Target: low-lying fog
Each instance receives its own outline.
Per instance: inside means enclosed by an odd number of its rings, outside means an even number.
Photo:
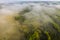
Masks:
[[[22,37],[23,34],[22,33],[20,34],[20,32],[18,30],[20,28],[18,27],[19,26],[19,22],[18,22],[14,18],[16,15],[18,15],[18,13],[21,13],[26,19],[30,21],[31,24],[33,21],[40,22],[41,23],[40,26],[41,24],[44,24],[49,22],[53,22],[53,20],[50,18],[50,16],[54,17],[54,18],[57,18],[57,16],[56,15],[59,15],[60,16],[60,13],[57,13],[57,10],[60,10],[60,5],[40,5],[40,4],[12,4],[12,5],[11,4],[10,5],[0,5],[1,8],[0,8],[0,40],[19,40],[21,36]],[[29,12],[26,12],[26,13],[21,13],[21,12],[24,12],[25,9],[30,10]],[[60,27],[59,28],[57,28],[58,31],[60,31],[59,29]],[[60,20],[59,23],[57,22],[58,24],[60,24]],[[56,31],[52,29],[53,31]],[[41,28],[42,30],[44,29]],[[51,27],[48,27],[51,28]],[[49,16],[49,15],[51,15]],[[59,25],[60,26],[60,25]],[[50,29],[49,30],[50,30]]]

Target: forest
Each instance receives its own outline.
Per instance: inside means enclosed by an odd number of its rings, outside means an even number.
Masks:
[[[2,8],[0,10],[0,40],[60,40],[60,11],[59,7],[57,7],[59,8],[55,7],[59,5],[53,6],[46,5],[34,4],[21,4],[23,5],[19,4],[16,4],[12,5],[2,5]]]

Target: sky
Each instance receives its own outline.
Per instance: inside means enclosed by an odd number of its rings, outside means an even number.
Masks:
[[[60,0],[0,0],[0,3],[12,2],[19,1],[60,1]]]

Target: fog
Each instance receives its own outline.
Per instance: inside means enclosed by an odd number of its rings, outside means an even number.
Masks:
[[[31,24],[36,27],[38,26],[40,29],[44,31],[54,32],[54,33],[57,33],[57,31],[53,28],[53,26],[49,24],[47,24],[51,22],[51,23],[55,23],[56,22],[58,24],[57,27],[54,28],[57,28],[58,32],[60,33],[60,19],[59,20],[57,16],[59,16],[60,17],[60,13],[59,10],[60,10],[60,5],[40,5],[40,4],[8,4],[8,5],[6,4],[5,5],[1,5],[1,8],[0,8],[0,40],[24,40],[24,33],[21,32],[19,31],[21,29],[21,24],[19,24],[19,21],[15,20],[14,17],[19,16],[19,12],[21,16],[24,16],[25,18],[29,22],[25,24]],[[24,10],[28,9],[27,10],[30,10],[28,12],[24,12]],[[40,25],[43,27],[40,27]],[[58,15],[56,16],[56,15]],[[51,17],[53,17],[51,18]],[[36,23],[36,22],[38,22]],[[57,12],[58,11],[58,12]],[[45,25],[46,24],[46,25]],[[49,25],[49,26],[48,25]],[[59,35],[60,35],[60,34]],[[57,39],[58,40],[58,39]]]

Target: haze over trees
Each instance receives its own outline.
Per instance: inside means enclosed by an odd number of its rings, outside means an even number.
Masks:
[[[51,6],[47,5],[33,4],[35,3],[31,4],[16,4],[8,6],[9,5],[3,5],[3,8],[0,9],[0,40],[60,40],[60,9],[56,6],[58,5],[52,6],[54,5]]]

